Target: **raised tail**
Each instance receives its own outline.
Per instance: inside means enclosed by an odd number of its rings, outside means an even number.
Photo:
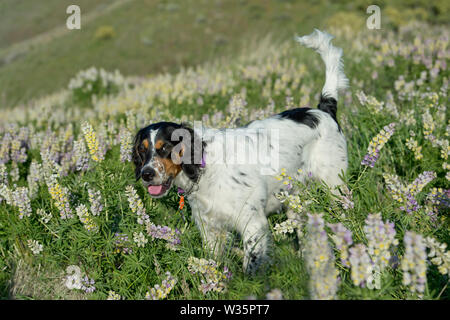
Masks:
[[[329,113],[336,119],[337,104],[338,96],[338,90],[348,87],[348,80],[344,73],[343,68],[342,56],[343,52],[341,48],[337,48],[331,44],[331,40],[335,37],[327,33],[316,29],[309,35],[301,37],[296,37],[296,40],[303,45],[316,51],[320,54],[325,64],[326,70],[326,78],[318,107],[321,110]]]

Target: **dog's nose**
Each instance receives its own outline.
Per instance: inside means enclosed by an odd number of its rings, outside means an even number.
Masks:
[[[156,173],[154,169],[148,167],[144,169],[142,173],[142,179],[147,182],[150,182],[154,177]]]

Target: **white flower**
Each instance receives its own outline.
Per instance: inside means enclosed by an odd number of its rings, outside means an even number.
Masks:
[[[133,235],[133,239],[135,243],[136,243],[138,247],[144,247],[146,243],[147,245],[148,240],[142,232],[138,233],[134,232]]]
[[[33,240],[28,240],[27,242],[28,246],[34,255],[38,255],[39,253],[43,251],[43,245],[38,242],[39,241]]]

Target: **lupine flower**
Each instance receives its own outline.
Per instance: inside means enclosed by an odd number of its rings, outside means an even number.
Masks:
[[[428,109],[425,109],[424,113],[422,115],[423,128],[424,138],[428,140],[433,140],[433,136],[432,134],[435,128],[435,123],[433,118]]]
[[[87,144],[92,160],[99,162],[103,160],[103,156],[100,150],[100,146],[95,132],[92,127],[88,122],[84,122],[81,128],[83,132],[85,140]]]
[[[383,128],[377,136],[373,138],[369,144],[368,151],[361,163],[363,165],[369,166],[369,167],[373,168],[377,159],[378,161],[380,151],[393,134],[395,130],[395,123],[391,123]]]
[[[38,242],[39,241],[33,240],[27,240],[27,244],[30,249],[34,255],[37,255],[43,251],[43,245]]]
[[[411,110],[406,110],[401,114],[399,118],[400,122],[406,125],[407,126],[411,126],[416,125],[416,123],[415,114],[413,109],[409,109]]]
[[[101,191],[93,191],[92,189],[88,189],[88,193],[90,205],[90,208],[92,215],[97,216],[100,214],[103,209],[102,198],[100,192]]]
[[[133,240],[136,244],[139,247],[143,247],[147,244],[148,240],[142,232],[136,233],[138,232],[134,232],[133,235]]]
[[[418,176],[412,183],[407,186],[405,186],[402,184],[397,176],[389,174],[383,174],[386,184],[388,190],[391,194],[394,199],[403,205],[400,209],[409,213],[416,211],[420,208],[416,199],[415,198],[417,194],[421,192],[424,187],[436,177],[436,173],[432,171],[425,171]]]
[[[9,174],[12,182],[16,182],[19,181],[20,177],[19,170],[18,166],[16,162],[12,162],[11,169]]]
[[[398,242],[395,238],[396,232],[394,228],[394,223],[387,222],[383,223],[380,212],[373,214],[369,214],[365,222],[364,230],[368,243],[368,252],[374,264],[379,267],[381,272],[388,264],[391,257],[390,250],[391,245],[398,246]]]
[[[419,175],[413,182],[407,186],[407,192],[413,195],[414,196],[421,192],[424,187],[430,182],[434,179],[436,178],[436,173],[432,171],[425,171]]]
[[[84,226],[87,230],[94,233],[98,231],[98,227],[93,220],[87,208],[84,204],[81,204],[76,207],[76,211],[77,215]]]
[[[449,208],[450,206],[450,189],[434,188],[433,187],[427,195],[427,200],[432,204],[439,207],[445,208]]]
[[[421,154],[422,146],[419,146],[417,141],[412,138],[408,138],[406,141],[406,144],[405,144],[408,148],[409,149],[414,152],[414,156],[416,160],[421,160],[423,157],[422,152]]]
[[[431,237],[427,237],[425,240],[426,245],[429,249],[428,257],[431,258],[430,262],[437,266],[440,273],[444,275],[450,275],[450,252],[446,250],[448,244],[444,243],[440,243]]]
[[[29,193],[28,188],[24,187],[18,187],[17,189],[12,192],[12,199],[14,206],[16,206],[19,210],[19,218],[21,219],[24,217],[28,217],[32,214],[31,202],[29,197]]]
[[[301,224],[299,220],[295,219],[287,219],[287,220],[279,224],[277,223],[274,227],[274,234],[276,235],[285,236],[286,234],[290,234],[294,232],[295,229],[297,229],[301,228]]]
[[[15,137],[10,143],[11,148],[10,149],[11,156],[10,157],[13,162],[19,163],[23,163],[27,161],[26,144],[22,141],[17,138],[19,137]]]
[[[120,233],[115,233],[114,238],[115,238],[114,242],[116,246],[115,253],[119,253],[122,252],[125,254],[129,254],[133,252],[131,248],[128,246],[130,246],[130,242],[128,236],[128,235]]]
[[[239,125],[240,117],[242,117],[244,111],[247,104],[248,103],[244,100],[246,99],[240,95],[233,95],[229,102],[228,109],[230,116],[227,117],[225,121],[226,121],[227,125],[232,127],[238,125]]]
[[[312,299],[321,300],[326,300],[335,299],[339,283],[338,272],[334,265],[334,255],[328,241],[327,235],[324,228],[324,221],[322,218],[322,214],[307,214],[308,216],[307,228],[308,234],[305,254],[307,270],[310,276],[309,284],[310,294]]]
[[[82,290],[86,293],[91,293],[95,291],[96,289],[95,285],[94,287],[95,282],[94,279],[89,279],[88,276],[86,276],[81,279],[81,290]]]
[[[179,238],[180,233],[178,229],[174,229],[174,230],[169,227],[165,226],[156,225],[150,222],[146,222],[146,230],[147,232],[152,238],[161,239],[168,241],[168,247],[173,250],[176,250],[176,245],[180,244],[181,242]]]
[[[40,151],[40,153],[42,161],[42,174],[45,180],[46,181],[50,179],[52,175],[57,175],[61,170],[60,171],[60,166],[53,158],[49,150],[45,149]]]
[[[229,272],[228,268],[224,267],[223,271],[220,271],[216,262],[212,259],[208,260],[191,257],[188,260],[188,270],[193,274],[200,273],[203,277],[200,284],[199,289],[204,294],[210,291],[221,292],[225,291],[226,285],[224,281],[231,278],[231,272]]]
[[[108,300],[120,300],[123,298],[120,295],[115,292],[111,290],[108,293],[107,301]]]
[[[283,295],[281,290],[279,289],[272,289],[271,291],[266,294],[266,299],[269,300],[283,300]]]
[[[161,287],[160,285],[156,285],[152,288],[146,293],[146,299],[149,300],[161,300],[166,298],[170,293],[176,284],[177,283],[177,279],[172,276],[170,272],[166,272],[166,279],[162,281]]]
[[[8,183],[8,172],[5,164],[4,163],[0,163],[0,185],[4,184],[7,185]]]
[[[4,184],[0,184],[0,204],[3,200],[4,201],[9,205],[13,205],[13,192],[8,186]]]
[[[449,155],[450,155],[450,145],[449,140],[440,140],[441,151],[440,154],[442,159],[447,160]]]
[[[131,132],[124,128],[120,131],[120,161],[123,162],[130,162],[131,160],[132,139],[132,135]]]
[[[353,197],[352,190],[350,190],[346,187],[344,187],[342,191],[343,195],[339,196],[337,200],[342,206],[344,210],[346,210],[353,209],[354,207]]]
[[[84,171],[88,170],[89,166],[89,155],[87,152],[86,148],[85,143],[82,138],[79,139],[75,141],[74,142],[74,147],[73,147],[75,163],[75,167],[77,171]]]
[[[30,165],[29,169],[29,173],[27,177],[28,187],[29,187],[30,197],[33,198],[35,197],[39,187],[40,183],[42,180],[42,164],[37,162],[33,160]]]
[[[356,95],[359,100],[361,104],[366,106],[371,110],[376,113],[380,113],[383,110],[384,106],[384,102],[382,102],[378,101],[375,97],[371,96],[367,96],[361,91],[360,91],[356,93]]]
[[[405,248],[405,252],[401,262],[401,268],[403,272],[403,284],[408,287],[412,293],[416,293],[421,298],[425,289],[427,265],[426,264],[427,255],[425,242],[422,236],[410,231],[406,231],[403,241]]]
[[[355,286],[359,286],[364,287],[372,275],[373,265],[367,251],[367,247],[363,244],[356,244],[349,249],[350,254],[349,259],[350,264],[351,268],[351,278]]]
[[[331,236],[332,239],[340,253],[340,257],[342,264],[346,267],[350,267],[348,252],[349,248],[353,244],[352,236],[352,232],[343,226],[342,223],[338,223],[334,224],[328,224],[328,225],[333,233]]]
[[[12,140],[12,137],[10,133],[6,132],[3,136],[0,146],[0,163],[7,163],[10,159],[10,148]]]
[[[39,219],[45,224],[46,224],[51,220],[52,216],[52,215],[49,211],[48,213],[46,212],[42,209],[37,209],[37,214],[40,218]]]
[[[68,198],[68,190],[66,187],[62,187],[57,181],[55,176],[51,176],[47,183],[49,192],[53,200],[55,205],[60,212],[61,219],[68,219],[73,217],[72,210],[69,203]]]
[[[145,209],[142,202],[133,186],[130,185],[126,187],[126,193],[131,211],[137,215],[137,219],[139,224],[143,224],[149,222],[149,216],[145,213]]]

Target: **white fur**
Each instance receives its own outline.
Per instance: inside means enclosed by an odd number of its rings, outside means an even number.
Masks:
[[[342,49],[335,47],[331,44],[331,41],[334,37],[328,33],[315,29],[315,31],[309,35],[301,37],[297,37],[296,40],[303,45],[307,47],[315,50],[321,55],[326,67],[326,77],[325,84],[322,90],[322,94],[325,96],[331,97],[337,100],[338,96],[338,90],[348,87],[348,80],[343,72]]]

